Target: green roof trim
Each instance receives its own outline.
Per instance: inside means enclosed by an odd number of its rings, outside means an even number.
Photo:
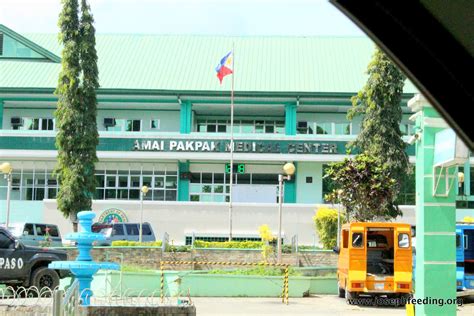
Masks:
[[[2,24],[0,24],[0,33],[1,33],[9,37],[25,46],[46,59],[51,61],[55,63],[61,63],[61,58],[48,50],[40,46],[34,42],[19,34]],[[38,61],[38,58],[32,58],[24,57],[26,58],[18,57],[4,57],[0,56],[1,59],[23,60]]]

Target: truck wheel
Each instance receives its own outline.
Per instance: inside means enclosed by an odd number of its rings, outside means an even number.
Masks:
[[[345,290],[340,286],[340,282],[338,279],[338,297],[341,298],[345,298]]]
[[[59,286],[59,281],[60,279],[58,273],[54,270],[49,269],[46,267],[39,267],[33,271],[31,281],[31,286],[35,286],[41,294],[45,293],[43,289],[46,288],[50,289],[52,291]]]
[[[354,305],[356,302],[353,300],[358,298],[358,293],[356,292],[351,292],[347,290],[345,290],[345,295],[346,303],[350,305]]]

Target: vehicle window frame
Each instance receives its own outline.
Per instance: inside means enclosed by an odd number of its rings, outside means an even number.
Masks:
[[[60,238],[59,227],[57,225],[51,224],[46,224],[47,229],[49,229],[48,232],[51,237],[56,238]],[[56,234],[53,234],[53,232],[56,232]]]
[[[397,236],[397,245],[399,249],[409,249],[411,245],[411,234],[410,234],[406,232],[399,232]],[[401,246],[400,243],[403,239],[400,238],[404,235],[407,237],[408,242],[407,246]]]
[[[124,227],[122,223],[118,223],[120,224],[113,224],[112,228],[112,232],[111,236],[113,237],[114,236],[125,236],[125,231]],[[121,233],[116,233],[116,229],[120,226]]]
[[[461,236],[460,234],[456,234],[456,248],[461,248]]]
[[[351,237],[351,247],[354,248],[359,249],[363,249],[364,247],[364,234],[363,232],[355,231],[357,232],[352,232]],[[353,238],[357,235],[360,235],[361,239],[360,246],[355,246],[354,243],[356,240]]]
[[[125,223],[125,229],[127,236],[139,236],[139,224],[135,223]],[[133,230],[136,229],[137,234],[133,234]],[[131,226],[130,231],[129,230],[129,226],[130,228]],[[132,233],[130,233],[131,230]]]
[[[32,223],[25,223],[22,230],[22,235],[25,236],[34,236],[36,235],[35,230],[34,224]],[[29,231],[27,235],[24,235],[25,230],[26,231]],[[27,230],[27,226],[31,227],[31,230]],[[31,231],[31,235],[30,233]]]
[[[14,240],[11,239],[5,232],[1,231],[0,232],[0,236],[2,236],[3,235],[6,239],[10,241],[10,245],[9,243],[8,247],[3,247],[2,243],[1,242],[1,238],[0,241],[0,250],[8,250],[13,248],[12,245],[13,244],[14,246]]]
[[[342,248],[347,249],[349,246],[348,239],[349,241],[349,230],[345,229],[343,229],[342,232]]]
[[[152,226],[148,223],[143,223],[142,226],[142,235],[145,236],[151,236],[153,235],[151,227]]]
[[[46,235],[46,231],[47,225],[45,224],[34,224],[35,229],[34,227],[35,236],[44,237]],[[44,226],[44,230],[42,229],[42,234],[39,234],[38,232],[38,228],[40,228],[40,230],[42,226]]]

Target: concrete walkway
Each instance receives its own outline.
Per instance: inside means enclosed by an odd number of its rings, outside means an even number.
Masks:
[[[369,307],[351,306],[346,304],[345,300],[331,295],[320,296],[305,298],[290,298],[289,306],[282,304],[280,299],[272,298],[192,298],[197,310],[197,315],[285,315],[338,316],[351,315],[364,316],[385,315],[383,316],[397,315],[401,316],[406,314],[405,307]],[[471,298],[467,304],[458,308],[457,315],[466,316],[470,316],[474,315],[474,298]]]

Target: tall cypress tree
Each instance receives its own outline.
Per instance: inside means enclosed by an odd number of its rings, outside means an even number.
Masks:
[[[56,145],[58,152],[58,163],[54,172],[59,178],[60,187],[57,198],[58,208],[64,215],[75,221],[77,213],[82,210],[90,210],[92,202],[92,194],[95,189],[94,164],[97,160],[96,149],[98,142],[98,136],[96,122],[96,99],[95,90],[98,86],[97,56],[95,49],[95,31],[92,25],[93,20],[86,2],[82,0],[82,17],[79,21],[78,12],[78,0],[62,0],[62,9],[59,20],[60,33],[59,40],[63,46],[62,57],[62,66],[56,91],[58,98],[58,105],[55,114],[58,132],[56,138]]]
[[[84,191],[87,195],[89,199],[88,206],[91,207],[91,200],[96,187],[95,176],[95,164],[98,160],[96,154],[96,148],[98,144],[98,136],[96,119],[97,115],[97,104],[96,91],[99,87],[99,74],[97,64],[98,59],[96,50],[95,31],[93,24],[94,20],[90,12],[90,8],[86,0],[82,0],[81,5],[81,17],[79,30],[80,38],[80,64],[82,71],[82,81],[81,92],[84,118],[82,135],[83,141],[82,163],[84,178]]]
[[[369,76],[365,85],[352,100],[353,106],[347,116],[351,120],[358,115],[363,115],[361,130],[357,138],[352,144],[363,152],[377,159],[388,167],[390,171],[390,176],[398,182],[398,189],[405,176],[410,170],[408,156],[405,151],[406,147],[406,143],[402,140],[402,134],[400,130],[400,125],[402,118],[402,110],[400,105],[401,101],[404,83],[406,77],[390,59],[377,47],[367,70]]]

